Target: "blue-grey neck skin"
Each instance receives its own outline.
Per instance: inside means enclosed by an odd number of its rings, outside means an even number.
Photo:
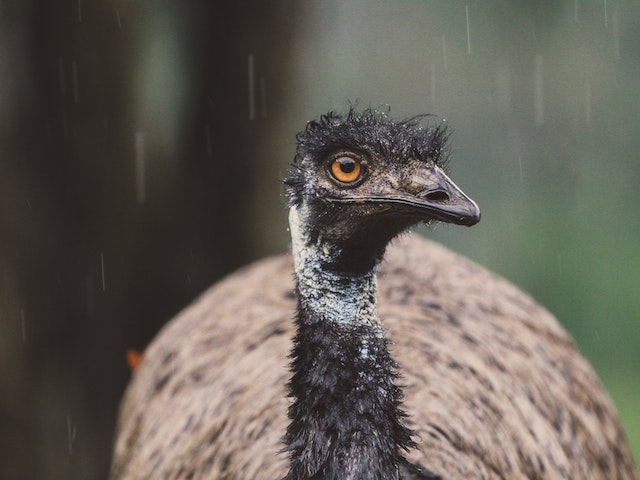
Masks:
[[[383,334],[382,327],[377,317],[376,302],[377,280],[376,281],[377,265],[371,270],[357,275],[340,273],[333,268],[328,268],[336,263],[341,253],[337,245],[318,236],[313,241],[306,227],[308,213],[304,205],[290,208],[289,220],[292,239],[292,250],[298,290],[300,300],[307,309],[317,313],[327,322],[343,328],[362,326],[373,334],[382,338]]]
[[[320,479],[368,479],[393,480],[399,478],[399,467],[406,464],[402,452],[413,446],[411,431],[402,424],[404,414],[400,409],[402,394],[396,383],[395,364],[389,354],[382,327],[376,315],[376,277],[377,263],[368,271],[355,274],[342,271],[339,264],[343,255],[336,242],[327,240],[317,233],[309,234],[305,203],[290,210],[290,223],[298,297],[297,331],[291,356],[292,379],[288,385],[293,402],[289,410],[290,423],[285,439],[291,462],[287,480]]]

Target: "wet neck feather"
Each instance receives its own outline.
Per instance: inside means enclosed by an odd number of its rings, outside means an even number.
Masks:
[[[292,353],[292,377],[289,384],[290,394],[294,400],[289,411],[291,422],[287,431],[286,440],[291,463],[287,479],[321,478],[344,479],[354,478],[393,479],[398,477],[398,464],[403,461],[402,451],[413,445],[410,431],[402,425],[403,412],[399,409],[402,393],[395,383],[395,365],[389,353],[383,330],[376,313],[376,265],[369,271],[354,274],[342,273],[338,263],[342,253],[336,245],[317,236],[312,240],[305,227],[304,210],[292,209],[290,220],[298,297],[297,330]]]

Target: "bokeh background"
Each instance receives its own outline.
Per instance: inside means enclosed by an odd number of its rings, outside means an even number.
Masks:
[[[636,455],[640,459],[640,4],[635,0],[468,0],[273,2],[218,2],[163,0],[7,0],[0,3],[0,396],[0,477],[85,479],[106,477],[118,403],[130,374],[124,358],[127,348],[143,349],[162,325],[214,281],[252,259],[287,250],[286,216],[279,179],[294,154],[294,134],[308,121],[329,110],[344,111],[352,100],[365,107],[389,105],[396,118],[431,112],[453,128],[452,176],[481,206],[484,220],[471,230],[444,226],[423,232],[517,283],[550,309],[570,331],[605,383],[621,414]]]

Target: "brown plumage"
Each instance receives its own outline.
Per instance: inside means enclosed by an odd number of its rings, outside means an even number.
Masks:
[[[399,364],[410,426],[418,432],[418,448],[407,455],[446,479],[514,478],[636,479],[632,456],[615,408],[594,372],[554,317],[519,290],[497,276],[437,244],[413,235],[392,242],[379,271],[379,314],[391,340],[393,355]],[[294,301],[291,257],[281,256],[259,261],[219,282],[164,328],[147,350],[122,401],[112,478],[196,478],[281,479],[287,471],[287,455],[279,454],[287,420],[288,355],[293,331]]]
[[[279,479],[293,480],[504,479],[635,479],[634,464],[618,415],[601,383],[565,331],[549,313],[504,280],[432,242],[411,235],[387,244],[414,223],[440,221],[470,226],[480,221],[480,209],[444,172],[447,133],[443,127],[424,128],[418,118],[395,123],[383,113],[367,110],[358,115],[353,109],[344,117],[329,113],[298,134],[298,152],[287,181],[293,254],[260,261],[221,281],[162,330],[137,366],[121,407],[112,472],[112,479]]]

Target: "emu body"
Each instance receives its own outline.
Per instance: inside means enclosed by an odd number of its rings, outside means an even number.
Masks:
[[[115,479],[182,478],[325,480],[470,479],[513,478],[636,479],[632,457],[616,412],[600,382],[564,330],[548,312],[507,282],[436,244],[413,236],[397,237],[415,223],[439,221],[471,226],[480,220],[479,207],[444,174],[447,132],[440,127],[424,128],[418,119],[394,122],[381,112],[351,110],[345,117],[329,113],[298,134],[298,152],[287,181],[293,254],[260,261],[221,281],[164,328],[147,350],[122,401],[111,476]]]
[[[613,404],[591,367],[553,316],[518,289],[479,266],[430,241],[411,235],[392,242],[380,267],[378,278],[378,313],[386,330],[404,387],[404,407],[418,448],[409,451],[408,458],[447,479],[637,479],[630,450]],[[290,376],[287,357],[294,332],[293,315],[296,305],[290,255],[265,259],[237,272],[212,287],[162,330],[146,352],[123,399],[119,420],[112,479],[192,478],[265,479],[283,478],[288,470],[288,457],[282,453],[289,403],[286,386]]]

